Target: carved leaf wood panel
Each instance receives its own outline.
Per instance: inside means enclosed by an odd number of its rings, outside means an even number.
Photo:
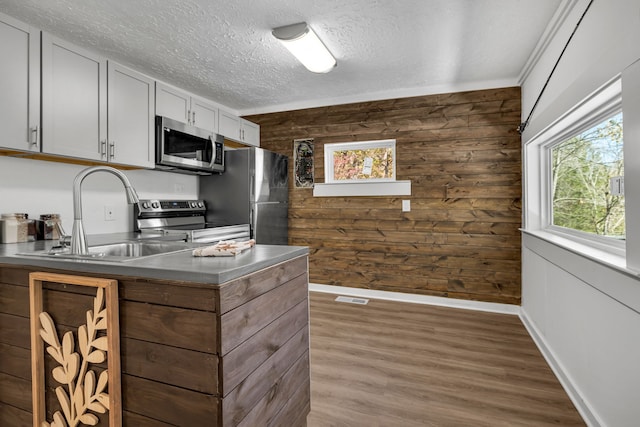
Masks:
[[[30,278],[32,352],[34,427],[75,427],[81,425],[98,425],[99,419],[95,413],[105,414],[109,410],[109,426],[119,425],[121,420],[120,368],[117,281],[104,279],[43,273],[31,273]],[[93,309],[86,312],[86,323],[78,327],[76,340],[72,331],[67,331],[60,342],[54,321],[50,315],[43,310],[42,281],[97,287],[96,295],[93,301]],[[55,411],[50,422],[45,420],[44,395],[44,346],[42,342],[46,343],[46,351],[58,365],[51,372],[54,381],[58,383],[55,393],[62,411]],[[92,366],[106,361],[108,368],[97,375]]]

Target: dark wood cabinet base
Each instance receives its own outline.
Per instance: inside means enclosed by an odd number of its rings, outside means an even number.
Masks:
[[[119,295],[121,359],[122,417],[124,426],[255,426],[304,426],[310,408],[308,283],[307,256],[302,256],[223,284],[179,282],[114,275],[100,277],[118,280]],[[32,416],[29,317],[29,272],[44,271],[95,277],[91,274],[0,264],[0,424],[7,427],[30,425]],[[44,307],[55,320],[58,331],[77,330],[92,298],[83,287],[44,282]],[[56,386],[49,374],[46,387],[52,391]]]

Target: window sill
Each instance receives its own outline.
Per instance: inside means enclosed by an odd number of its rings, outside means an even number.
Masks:
[[[626,266],[626,258],[624,254],[617,250],[606,250],[594,247],[560,235],[546,231],[540,230],[529,230],[521,229],[522,233],[539,238],[558,247],[562,248],[570,252],[581,256],[597,263],[631,276],[638,277],[640,273],[633,271]]]
[[[338,183],[317,183],[314,185],[313,194],[314,197],[332,197],[355,196],[411,196],[411,181],[407,180],[405,181],[383,182]]]

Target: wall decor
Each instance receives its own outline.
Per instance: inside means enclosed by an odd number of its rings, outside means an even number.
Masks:
[[[73,427],[81,425],[97,425],[100,421],[98,414],[108,414],[109,427],[122,426],[120,371],[120,359],[117,280],[35,272],[30,274],[30,309],[32,376],[33,426],[42,427]],[[72,331],[65,332],[60,340],[54,319],[44,310],[43,282],[68,285],[97,287],[96,295],[93,299],[93,309],[86,311],[86,323],[78,327],[76,340]],[[55,389],[56,398],[61,410],[52,409],[52,422],[45,421],[46,413],[45,388]],[[48,385],[44,371],[46,354],[51,357],[53,382]],[[107,369],[102,371],[95,365],[107,362]]]
[[[313,158],[314,154],[314,138],[310,138],[306,139],[294,139],[294,179],[296,188],[312,188],[314,185],[314,162]]]

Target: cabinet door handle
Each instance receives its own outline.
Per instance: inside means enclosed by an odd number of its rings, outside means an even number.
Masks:
[[[103,140],[99,141],[99,152],[102,158],[107,156],[106,148],[107,142],[106,140]]]
[[[36,145],[38,144],[39,132],[39,126],[36,125],[36,126],[30,128],[30,145]]]
[[[112,141],[109,146],[110,146],[110,150],[109,157],[110,159],[114,159],[115,153],[115,142]]]
[[[194,110],[192,113],[192,125],[195,125],[196,121],[195,114],[196,114]]]

